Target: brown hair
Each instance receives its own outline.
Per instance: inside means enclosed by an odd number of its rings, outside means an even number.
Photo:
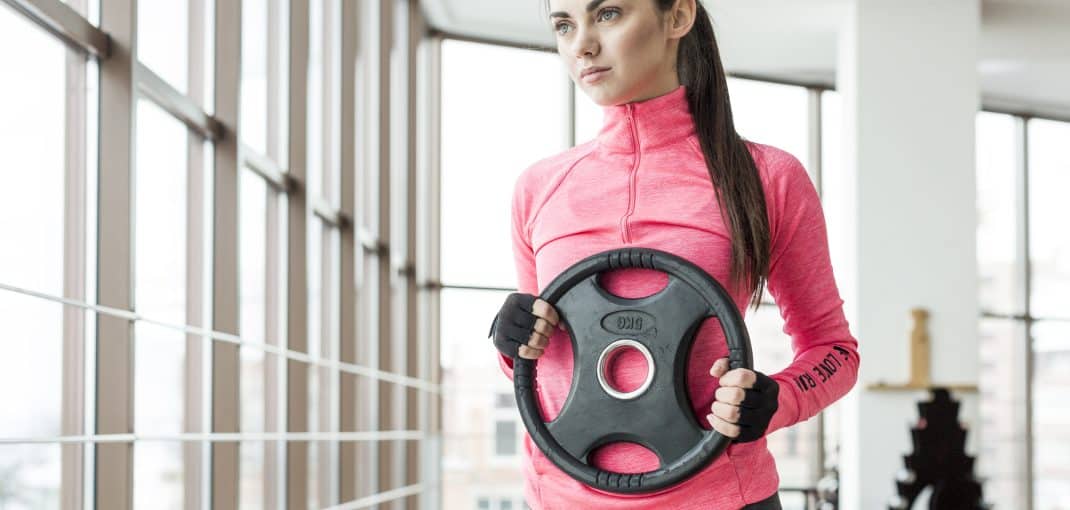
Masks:
[[[743,139],[735,130],[725,72],[721,61],[711,20],[700,0],[696,0],[697,10],[695,22],[687,35],[681,39],[678,51],[678,70],[680,81],[687,88],[687,97],[696,132],[721,209],[731,233],[732,246],[731,277],[735,286],[744,283],[752,290],[751,301],[757,310],[769,272],[770,258],[770,236],[764,191],[757,167]],[[674,0],[656,0],[657,6],[663,13],[672,7]],[[747,282],[740,281],[744,274]]]

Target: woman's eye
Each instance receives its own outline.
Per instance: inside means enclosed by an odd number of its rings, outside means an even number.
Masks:
[[[604,15],[609,14],[620,15],[620,12],[616,9],[605,9],[600,11],[597,17],[597,21],[607,20],[613,18],[605,18]],[[562,22],[555,25],[555,30],[558,35],[563,35],[567,32],[563,32],[562,29],[569,26],[569,24]]]
[[[615,9],[607,9],[600,12],[598,18],[600,20],[602,20],[604,14],[615,14],[619,15],[621,13]]]

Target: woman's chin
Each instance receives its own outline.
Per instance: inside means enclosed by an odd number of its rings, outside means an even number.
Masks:
[[[601,106],[608,106],[618,103],[615,91],[612,87],[607,86],[603,81],[595,84],[585,85],[580,85],[581,90],[595,103]]]

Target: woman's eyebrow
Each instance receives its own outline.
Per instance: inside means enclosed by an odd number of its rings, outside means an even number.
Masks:
[[[587,4],[586,9],[587,12],[590,12],[594,10],[601,4],[606,0],[593,0]],[[549,18],[568,18],[571,16],[566,12],[560,11],[550,13]]]

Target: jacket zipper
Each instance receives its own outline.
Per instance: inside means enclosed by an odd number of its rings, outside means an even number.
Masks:
[[[627,211],[620,221],[621,235],[622,242],[626,244],[631,243],[628,226],[628,220],[634,209],[636,199],[635,194],[635,177],[640,161],[641,155],[639,147],[637,128],[634,121],[634,106],[627,103],[627,116],[632,132],[632,138],[633,148],[635,155],[634,163],[629,175],[629,203]]]

